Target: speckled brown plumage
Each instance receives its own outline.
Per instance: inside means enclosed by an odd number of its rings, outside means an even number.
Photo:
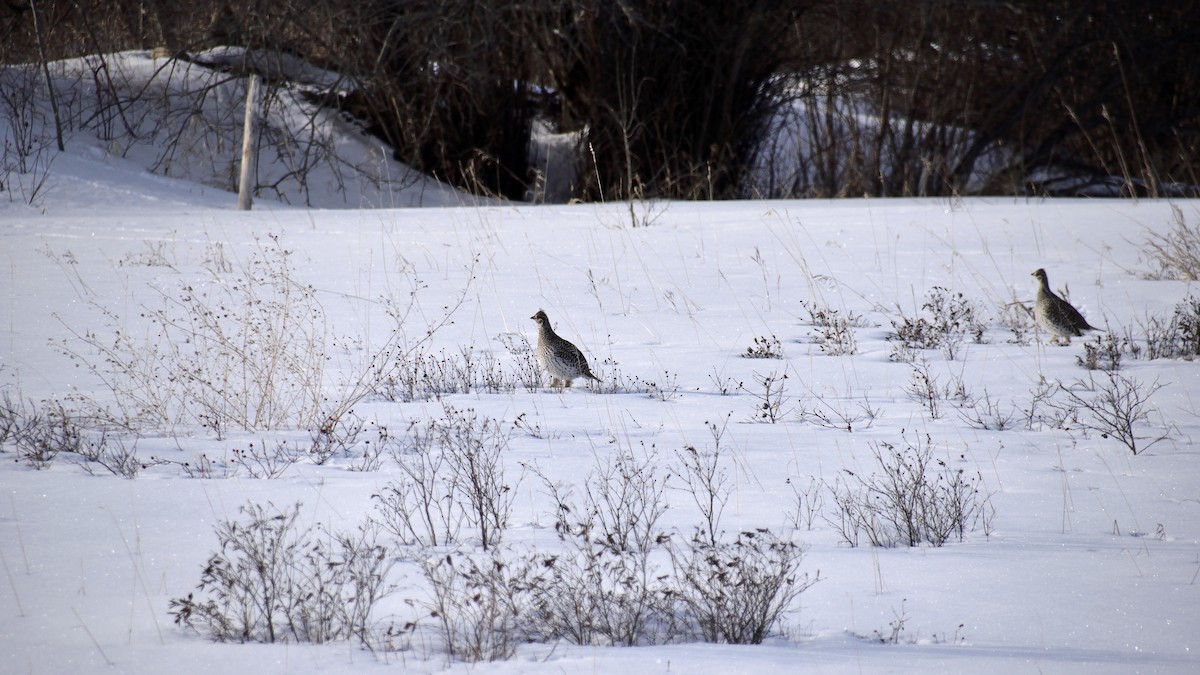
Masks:
[[[600,381],[591,371],[584,355],[574,344],[556,334],[551,327],[549,319],[544,310],[539,310],[532,318],[538,325],[538,340],[536,348],[536,358],[541,367],[551,375],[551,386],[565,388],[570,387],[573,380],[579,377]]]
[[[1052,334],[1052,342],[1058,342],[1059,338],[1065,338],[1068,345],[1072,336],[1082,336],[1085,331],[1100,330],[1090,325],[1077,309],[1053,292],[1050,288],[1045,270],[1040,268],[1031,274],[1038,282],[1034,313],[1037,324]]]

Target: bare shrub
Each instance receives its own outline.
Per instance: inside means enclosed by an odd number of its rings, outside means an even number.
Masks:
[[[850,312],[842,313],[835,309],[812,302],[802,302],[813,326],[813,343],[818,345],[821,351],[829,355],[852,355],[857,353],[857,346],[853,329],[867,325],[862,317]]]
[[[922,306],[926,316],[910,317],[902,316],[902,322],[891,321],[895,332],[889,339],[895,342],[892,359],[906,363],[912,360],[912,350],[940,349],[949,361],[955,359],[964,340],[969,337],[976,343],[982,343],[985,326],[977,317],[974,304],[965,298],[961,292],[952,292],[945,288],[936,286],[930,289]]]
[[[81,458],[86,461],[81,465],[88,473],[93,473],[93,466],[99,466],[114,475],[130,479],[135,478],[149,462],[144,462],[137,456],[136,445],[127,445],[123,439],[101,430],[98,435],[91,435],[84,439],[79,451]]]
[[[922,359],[920,363],[914,364],[910,373],[910,379],[904,390],[909,398],[921,404],[928,412],[931,419],[938,419],[943,415],[942,408],[942,402],[945,397],[945,393],[936,375],[932,373],[928,362]]]
[[[316,465],[323,465],[336,456],[345,456],[350,454],[352,450],[358,443],[358,438],[365,428],[366,421],[351,410],[336,418],[327,418],[312,434],[312,445],[307,449],[307,454]]]
[[[788,477],[787,482],[796,497],[795,510],[789,512],[790,518],[794,527],[798,529],[812,530],[817,516],[822,512],[824,503],[824,492],[822,483],[815,477],[810,477],[806,484]]]
[[[15,397],[8,388],[4,388],[0,396],[0,452],[4,452],[4,447],[10,440],[15,438],[22,427],[24,415],[24,404],[19,396]]]
[[[785,392],[788,376],[786,372],[774,372],[763,374],[755,372],[752,376],[759,387],[754,389],[742,387],[755,401],[754,411],[751,417],[753,421],[773,424],[782,421],[790,415],[792,410],[785,406]]]
[[[1149,400],[1162,386],[1156,381],[1147,387],[1135,379],[1125,377],[1109,370],[1099,382],[1091,376],[1088,381],[1076,380],[1072,387],[1060,386],[1060,390],[1067,399],[1065,406],[1073,411],[1085,411],[1087,416],[1077,418],[1079,424],[1086,428],[1100,433],[1103,438],[1115,438],[1136,455],[1168,437],[1166,431],[1154,436],[1139,436],[1137,428],[1149,421],[1150,411]],[[1095,394],[1088,398],[1082,392]]]
[[[966,532],[980,525],[988,535],[992,516],[990,496],[985,492],[981,474],[969,475],[964,469],[951,467],[946,461],[933,459],[931,438],[919,439],[914,444],[905,439],[903,448],[884,442],[872,442],[872,451],[878,470],[869,477],[847,471],[832,484],[827,486],[836,510],[836,519],[826,516],[827,521],[839,530],[847,544],[857,547],[860,532],[876,547],[917,546],[924,542],[939,547],[952,538],[962,540]]]
[[[460,307],[466,290],[431,321],[423,319],[414,339],[406,339],[421,284],[415,278],[406,303],[390,296],[380,302],[396,325],[383,343],[367,351],[340,383],[338,396],[329,396],[327,367],[333,358],[331,350],[351,340],[332,336],[314,288],[300,280],[292,256],[279,237],[259,241],[247,263],[231,263],[220,244],[212,246],[204,266],[219,284],[183,284],[173,292],[162,290],[157,307],[143,307],[141,315],[149,324],[142,334],[124,329],[126,322],[92,292],[66,254],[55,258],[84,302],[98,313],[105,331],[80,331],[64,324],[73,337],[55,345],[63,354],[87,367],[113,394],[104,401],[82,398],[93,418],[131,430],[195,425],[211,429],[219,439],[232,430],[256,431],[295,428],[315,430],[312,459],[325,462],[337,443],[330,435],[342,424],[341,434],[348,437],[351,421],[339,422],[360,400],[395,381],[399,356],[417,353]]]
[[[6,130],[0,152],[0,193],[7,193],[9,200],[19,199],[26,204],[36,205],[44,195],[52,163],[56,156],[50,131],[50,123],[42,108],[40,94],[44,81],[33,66],[5,65],[0,71],[0,127]]]
[[[383,461],[383,456],[393,441],[387,427],[375,421],[367,421],[352,410],[348,410],[336,418],[329,418],[317,429],[310,433],[313,442],[306,451],[307,456],[317,465],[324,464],[337,455],[351,460],[348,469],[356,471],[373,471],[379,469]]]
[[[516,333],[510,333],[500,336],[499,340],[508,352],[516,361],[514,368],[514,375],[517,385],[532,393],[540,389],[543,381],[542,370],[536,359],[536,353],[526,337],[522,334]]]
[[[1005,403],[997,399],[993,399],[985,388],[982,397],[957,409],[960,417],[974,428],[985,430],[1003,431],[1012,428],[1017,417],[1017,409],[1015,404],[1011,402]]]
[[[664,593],[666,587],[653,556],[663,550],[669,537],[657,525],[667,506],[663,496],[668,477],[657,469],[657,458],[651,453],[640,460],[624,450],[610,459],[600,460],[585,482],[581,504],[574,499],[569,486],[553,482],[539,473],[555,505],[555,529],[563,548],[560,553],[535,555],[544,577],[533,595],[532,612],[542,638],[567,640],[577,644],[653,644],[669,640],[675,634],[673,610]]]
[[[502,556],[500,551],[493,549],[490,553],[474,554],[459,551],[423,557],[419,562],[423,574],[432,589],[430,599],[423,604],[436,622],[444,647],[451,658],[473,663],[509,659],[525,640],[527,608],[531,594],[538,586],[540,581],[533,568],[521,560]]]
[[[753,344],[747,348],[743,355],[744,358],[767,359],[783,359],[782,345],[779,339],[775,335],[770,336],[757,336],[753,338]]]
[[[659,463],[652,450],[640,458],[625,450],[597,462],[577,497],[572,486],[551,480],[534,466],[526,467],[541,479],[554,505],[555,530],[561,548],[544,551],[493,546],[487,553],[436,553],[426,548],[418,562],[433,591],[427,606],[451,657],[471,662],[509,658],[521,642],[562,640],[581,645],[633,645],[666,643],[678,638],[737,643],[759,643],[793,607],[796,597],[818,579],[798,571],[804,549],[763,530],[742,533],[731,543],[713,537],[726,492],[724,475],[715,462],[719,452],[702,458],[686,449],[679,452],[693,499],[711,514],[689,541],[677,546],[658,524],[667,506],[664,494],[669,474],[657,468]],[[722,430],[709,424],[716,444]],[[672,561],[664,570],[659,560]]]
[[[223,438],[229,428],[251,431],[279,429],[290,425],[315,427],[323,417],[327,330],[325,316],[312,287],[299,281],[291,255],[276,235],[267,242],[259,241],[254,254],[229,284],[183,285],[174,296],[163,291],[160,307],[143,311],[153,326],[143,338],[121,331],[122,320],[92,297],[86,299],[103,317],[115,339],[66,326],[82,349],[65,340],[58,348],[98,376],[113,393],[117,411],[93,401],[97,413],[126,428],[154,425],[199,424]]]
[[[721,442],[728,425],[729,416],[721,426],[711,422],[705,422],[713,439],[712,448],[700,451],[691,445],[675,451],[676,456],[683,470],[676,473],[684,484],[679,489],[684,490],[691,495],[705,521],[699,530],[706,534],[710,543],[716,543],[720,533],[720,519],[730,493],[728,472],[721,465]]]
[[[796,408],[797,417],[802,421],[831,429],[837,429],[853,432],[856,427],[860,429],[869,429],[881,411],[865,395],[861,401],[855,402],[857,410],[851,408],[844,404],[838,405],[831,402],[810,388],[808,393],[815,401],[811,403],[807,397],[801,397]]]
[[[466,518],[464,503],[454,498],[453,478],[444,453],[437,444],[433,434],[416,432],[410,428],[410,433],[402,445],[403,449],[392,455],[403,475],[399,480],[391,481],[372,497],[382,523],[402,544],[435,547],[458,541],[462,524]]]
[[[443,351],[439,354],[415,352],[405,352],[398,354],[394,378],[388,382],[386,391],[390,399],[405,402],[420,400],[440,400],[446,395],[469,392],[475,384],[475,364],[468,352],[450,353]]]
[[[715,391],[722,396],[728,396],[737,391],[744,389],[744,383],[734,380],[733,378],[724,376],[714,368],[712,373],[709,374],[709,379],[712,383]]]
[[[1149,233],[1144,247],[1143,252],[1157,268],[1150,274],[1154,278],[1168,278],[1194,281],[1200,279],[1200,222],[1188,225],[1185,220],[1182,210],[1175,204],[1170,204],[1174,220],[1174,228],[1165,234]]]
[[[1026,345],[1031,343],[1032,336],[1036,330],[1036,326],[1031,309],[1025,303],[1014,301],[999,306],[997,314],[998,322],[1010,331],[1011,336],[1008,340],[1009,344]]]
[[[570,528],[558,530],[564,546],[562,554],[542,554],[536,558],[544,576],[534,592],[531,607],[533,621],[540,639],[563,640],[582,645],[623,645],[656,644],[669,641],[676,633],[675,620],[660,567],[653,562],[653,553],[661,550],[666,539],[653,541],[649,549],[620,550],[606,544],[600,531],[593,529],[597,523],[582,520],[571,523]]]
[[[508,444],[508,434],[499,421],[478,415],[473,409],[461,410],[444,404],[442,418],[411,426],[406,437],[398,441],[391,454],[405,476],[373,496],[385,527],[407,545],[442,546],[458,540],[461,525],[465,524],[478,532],[480,545],[486,550],[499,543],[506,528],[520,478],[511,486],[505,480],[503,456]]]
[[[542,374],[533,352],[524,336],[508,335],[502,339],[506,349],[515,359],[510,369],[501,363],[493,352],[464,346],[452,351],[424,352],[415,349],[398,353],[391,373],[380,389],[389,399],[406,402],[421,400],[441,400],[448,395],[475,391],[492,394],[512,392],[519,388],[534,392],[541,388]]]
[[[215,641],[260,642],[295,641],[318,643],[355,638],[369,648],[374,642],[371,613],[377,603],[392,591],[385,580],[392,563],[386,547],[376,543],[375,528],[367,523],[354,532],[331,533],[319,527],[303,529],[296,524],[301,505],[279,510],[272,505],[249,503],[241,509],[245,522],[222,520],[214,527],[220,548],[207,561],[195,593],[171,600],[168,606],[176,624],[194,629]]]
[[[288,443],[286,439],[278,439],[269,444],[266,440],[260,440],[257,444],[252,441],[247,443],[245,448],[236,447],[231,450],[233,464],[246,470],[251,477],[261,479],[273,479],[281,476],[299,460],[299,451]]]
[[[689,625],[706,642],[737,644],[760,644],[787,613],[794,610],[793,603],[805,591],[819,580],[819,572],[812,574],[799,572],[805,550],[802,546],[779,538],[769,530],[741,531],[733,541],[712,542],[706,533],[698,529],[684,548],[672,547],[671,553],[675,574],[675,592]]]
[[[6,397],[4,404],[5,434],[13,440],[19,460],[38,470],[48,469],[59,455],[64,453],[76,455],[82,454],[84,449],[84,432],[76,419],[60,402],[52,401],[39,406],[32,402],[22,403],[19,398],[15,401]]]
[[[1095,337],[1091,340],[1084,342],[1084,354],[1076,356],[1077,364],[1088,370],[1102,370],[1108,372],[1113,372],[1120,369],[1123,355],[1137,348],[1130,340],[1107,333]]]
[[[1026,429],[1032,431],[1047,427],[1052,428],[1059,428],[1061,419],[1059,414],[1060,410],[1055,404],[1054,395],[1058,388],[1058,384],[1042,378],[1030,392],[1030,398],[1028,406],[1019,408]]]
[[[1158,317],[1148,317],[1141,326],[1145,334],[1145,359],[1171,358],[1194,359],[1200,357],[1200,297],[1189,296],[1184,300],[1177,304],[1170,319],[1164,320]]]

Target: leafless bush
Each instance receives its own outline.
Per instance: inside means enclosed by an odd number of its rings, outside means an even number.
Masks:
[[[923,360],[913,365],[905,391],[909,398],[921,404],[928,412],[931,419],[939,419],[942,415],[942,403],[945,398],[945,392],[936,375],[931,372],[929,363]]]
[[[981,399],[975,400],[957,409],[960,417],[974,428],[985,430],[1003,431],[1011,428],[1015,422],[1017,415],[1016,405],[1011,402],[1006,404],[999,400],[993,399],[985,388]]]
[[[601,382],[588,381],[587,386],[593,391],[603,394],[643,394],[661,401],[667,401],[675,398],[679,395],[678,374],[665,369],[658,377],[627,374],[621,370],[620,365],[611,358],[604,358],[601,362],[603,370],[603,378]]]
[[[432,546],[444,545],[458,540],[461,525],[465,524],[478,532],[480,545],[486,550],[499,543],[507,526],[517,482],[509,486],[504,475],[503,457],[509,438],[498,420],[478,415],[474,410],[460,410],[444,404],[442,418],[411,426],[406,437],[398,441],[391,454],[405,476],[398,482],[393,482],[374,497],[385,527],[405,544]]]
[[[576,501],[569,486],[556,483],[539,473],[555,505],[555,529],[563,548],[560,553],[536,555],[544,576],[532,599],[533,620],[543,638],[567,640],[577,644],[652,644],[669,640],[674,634],[674,618],[660,571],[652,558],[665,547],[668,537],[657,524],[667,507],[663,495],[668,477],[657,469],[657,459],[652,453],[639,460],[625,450],[607,460],[600,460],[583,485],[582,504]]]
[[[1136,344],[1125,338],[1119,338],[1109,332],[1084,343],[1084,354],[1076,356],[1077,364],[1088,370],[1102,370],[1108,372],[1112,372],[1120,369],[1123,355],[1137,349]]]
[[[437,624],[443,645],[451,658],[473,663],[508,659],[525,640],[527,608],[532,592],[538,588],[540,581],[532,567],[518,558],[504,556],[494,548],[490,553],[479,555],[457,551],[446,554],[427,555],[419,561],[423,573],[431,588],[431,595],[425,606]]]
[[[705,532],[697,529],[686,547],[671,550],[676,579],[675,591],[689,623],[706,642],[737,644],[760,644],[787,612],[794,611],[793,604],[800,595],[819,580],[819,574],[800,573],[805,548],[793,542],[781,540],[769,530],[741,531],[733,541],[711,542]]]
[[[947,462],[933,459],[931,438],[919,439],[914,443],[904,440],[904,449],[885,442],[872,443],[872,453],[879,471],[867,477],[846,471],[846,476],[826,485],[836,509],[836,519],[826,516],[827,521],[838,530],[849,545],[857,546],[861,532],[872,545],[886,547],[898,545],[917,546],[924,542],[939,547],[952,538],[962,539],[967,531],[982,524],[985,534],[990,534],[992,513],[989,494],[985,493],[981,474],[969,475],[964,469],[951,467]]]
[[[327,418],[312,434],[312,444],[307,451],[308,455],[316,465],[323,465],[336,455],[344,456],[349,455],[357,444],[359,436],[367,425],[365,420],[351,410],[336,418]]]
[[[812,530],[816,517],[823,511],[824,499],[824,485],[814,477],[810,477],[806,484],[790,478],[787,481],[795,494],[796,500],[794,512],[789,512],[794,527],[798,529]]]
[[[1200,357],[1200,297],[1190,296],[1176,306],[1170,319],[1164,320],[1158,317],[1149,316],[1141,326],[1145,334],[1145,359],[1178,358],[1193,360]]]
[[[18,434],[22,427],[25,407],[23,402],[19,396],[14,396],[10,389],[4,388],[0,394],[0,452],[4,451],[5,445]]]
[[[716,463],[720,453],[702,457],[686,448],[680,452],[686,486],[701,509],[711,514],[688,542],[676,546],[658,524],[666,508],[667,473],[660,470],[653,451],[640,458],[625,450],[598,462],[576,497],[572,486],[549,479],[534,466],[526,467],[541,479],[555,507],[554,520],[560,548],[546,551],[493,546],[488,553],[438,553],[426,548],[419,563],[433,590],[428,607],[451,657],[469,661],[510,658],[519,642],[561,640],[583,645],[612,644],[630,645],[666,643],[677,638],[742,643],[760,642],[793,607],[796,597],[818,579],[797,571],[804,550],[765,531],[743,532],[731,543],[713,539],[726,493],[724,474]],[[708,425],[716,444],[723,429]],[[665,570],[657,560],[669,560],[672,564]]]
[[[1029,406],[1020,408],[1021,415],[1026,429],[1031,431],[1043,428],[1060,428],[1063,419],[1061,407],[1055,405],[1054,395],[1058,389],[1058,385],[1042,378],[1030,392]]]
[[[110,415],[101,403],[93,403],[98,413],[129,429],[148,423],[171,426],[187,422],[210,428],[221,439],[230,427],[247,431],[272,430],[290,426],[315,426],[323,419],[327,329],[324,313],[310,286],[299,281],[290,253],[275,235],[267,242],[261,242],[231,284],[183,285],[176,296],[163,292],[159,308],[147,308],[144,313],[153,327],[143,338],[120,330],[121,320],[92,296],[86,298],[110,326],[115,339],[66,327],[87,351],[66,340],[59,349],[97,375],[113,393],[118,410]]]
[[[503,335],[499,338],[503,346],[516,360],[514,377],[518,385],[522,387],[529,392],[536,392],[541,388],[543,380],[541,368],[536,359],[535,351],[525,336],[518,333],[509,333]]]
[[[305,453],[315,464],[323,465],[336,455],[351,459],[348,469],[356,471],[373,471],[378,469],[393,440],[386,426],[374,421],[369,422],[350,409],[335,418],[329,418],[316,430],[311,432],[312,443]]]
[[[302,528],[297,525],[300,505],[278,511],[274,506],[249,503],[241,509],[246,521],[221,520],[215,527],[219,548],[205,564],[196,592],[170,600],[170,611],[176,624],[196,630],[215,641],[261,642],[296,641],[320,643],[353,638],[370,647],[374,642],[371,613],[378,602],[392,591],[385,578],[392,564],[387,548],[376,543],[376,530],[367,522],[355,532],[328,532],[320,528]]]
[[[1072,387],[1060,386],[1060,390],[1067,399],[1065,407],[1087,413],[1086,417],[1078,418],[1078,423],[1086,428],[1100,433],[1103,438],[1115,438],[1136,455],[1168,437],[1166,431],[1154,436],[1139,436],[1136,428],[1149,421],[1151,408],[1148,401],[1162,386],[1157,381],[1146,387],[1136,380],[1108,371],[1098,383],[1093,376],[1086,382],[1077,379]],[[1080,392],[1095,394],[1089,397]]]
[[[82,454],[84,447],[84,433],[76,418],[58,401],[45,402],[40,406],[30,401],[26,403],[9,398],[6,393],[3,416],[4,434],[14,442],[19,460],[36,469],[47,469],[60,454]]]
[[[1009,329],[1012,335],[1008,340],[1009,344],[1028,345],[1031,341],[1031,335],[1035,332],[1036,328],[1031,309],[1023,303],[1018,301],[1013,301],[999,306],[997,314],[998,322],[1003,326]]]
[[[853,432],[859,423],[865,421],[858,429],[869,429],[881,411],[873,405],[865,395],[861,401],[856,401],[857,411],[844,405],[835,405],[810,388],[809,393],[816,402],[810,402],[808,397],[801,397],[796,408],[797,417],[802,421],[831,429],[837,429]]]
[[[18,199],[29,205],[37,204],[44,194],[52,163],[57,154],[53,146],[48,122],[40,104],[43,80],[33,65],[25,66],[12,66],[0,67],[0,129],[5,129],[3,145],[0,149],[0,193],[7,192],[9,200]]]
[[[774,424],[783,420],[791,414],[792,410],[784,406],[785,400],[784,395],[788,376],[786,372],[781,373],[777,372],[762,374],[755,372],[753,376],[758,388],[742,388],[755,399],[754,413],[751,418],[754,421]]]
[[[723,376],[714,368],[712,373],[709,374],[709,379],[713,384],[714,390],[722,396],[728,396],[736,392],[744,389],[744,383],[737,381],[730,377]]]
[[[888,623],[887,628],[874,629],[870,636],[863,635],[859,636],[872,642],[887,645],[910,644],[918,644],[921,640],[920,636],[910,631],[909,624],[913,617],[906,610],[907,600],[902,598],[899,608],[892,610],[893,618]],[[964,624],[959,624],[952,635],[944,633],[939,636],[936,632],[930,639],[933,643],[962,644],[965,640],[962,631]]]
[[[513,430],[519,430],[530,437],[538,439],[544,438],[545,435],[541,428],[540,424],[532,421],[527,417],[527,413],[520,413],[514,418],[513,425]]]
[[[273,479],[281,476],[299,460],[299,451],[288,444],[287,439],[278,439],[271,443],[261,439],[257,445],[252,441],[247,443],[245,448],[236,447],[231,450],[233,464],[246,470],[251,477],[261,479]]]
[[[779,339],[775,335],[770,336],[758,336],[753,339],[753,343],[742,356],[746,358],[765,359],[783,359],[782,345]]]
[[[508,335],[503,339],[506,349],[515,359],[511,369],[506,368],[492,352],[476,350],[468,345],[453,351],[441,350],[437,353],[414,350],[398,353],[391,376],[382,386],[383,394],[394,400],[407,402],[417,400],[442,400],[444,396],[472,391],[492,394],[512,392],[519,388],[534,391],[541,389],[542,375],[533,352],[524,336]]]
[[[435,399],[440,401],[444,395],[470,392],[475,382],[475,364],[469,354],[459,353],[448,353],[444,351],[439,354],[414,352],[398,354],[394,380],[387,385],[388,396],[395,400],[404,402]]]
[[[397,354],[414,354],[423,347],[461,305],[462,298],[445,306],[443,315],[421,325],[418,337],[406,342],[420,285],[416,279],[406,302],[384,299],[385,309],[397,324],[383,343],[365,351],[366,357],[351,367],[336,396],[329,396],[326,370],[334,349],[347,340],[330,334],[324,311],[313,287],[299,280],[292,254],[277,235],[258,242],[247,262],[234,264],[216,244],[203,264],[217,283],[183,284],[173,292],[162,290],[157,307],[143,306],[141,316],[148,324],[143,334],[125,329],[126,322],[93,293],[67,255],[56,259],[83,301],[98,314],[104,330],[79,331],[63,322],[73,337],[58,343],[59,350],[97,376],[113,395],[104,401],[83,399],[95,419],[132,430],[193,425],[210,428],[218,438],[224,438],[231,428],[252,432],[288,428],[316,429],[312,456],[318,460],[337,443],[319,430],[334,431],[356,403],[396,379]]]
[[[722,448],[721,442],[727,428],[729,416],[720,426],[712,422],[705,422],[713,439],[712,448],[701,451],[690,445],[674,451],[683,470],[676,473],[684,484],[678,488],[691,494],[703,518],[703,525],[696,528],[707,535],[709,542],[715,544],[719,537],[721,516],[730,493],[728,472],[721,465]]]
[[[161,465],[174,466],[187,478],[203,479],[226,478],[231,477],[236,471],[237,466],[231,466],[228,462],[215,461],[205,453],[201,453],[188,460],[182,460],[151,455],[147,461],[147,465]]]
[[[812,302],[802,302],[813,326],[813,342],[819,346],[821,351],[829,355],[852,355],[857,353],[857,346],[853,329],[867,325],[862,317],[850,312],[843,314],[835,309]]]
[[[148,463],[138,458],[135,445],[127,445],[123,439],[101,430],[99,433],[85,438],[80,448],[80,456],[85,462],[81,465],[88,473],[93,473],[93,465],[101,467],[114,475],[130,479],[135,478]]]
[[[1194,281],[1200,279],[1200,222],[1190,225],[1186,223],[1182,210],[1176,204],[1171,204],[1174,221],[1174,228],[1165,234],[1149,233],[1143,251],[1157,268],[1150,274],[1154,278],[1170,278]]]
[[[949,361],[955,359],[964,340],[969,336],[976,343],[982,342],[985,325],[977,318],[974,304],[965,298],[961,292],[953,293],[947,289],[935,286],[928,292],[922,308],[928,316],[910,317],[902,316],[902,322],[898,324],[893,320],[894,335],[888,338],[894,342],[892,359],[903,362],[912,361],[912,350],[940,349]]]
[[[434,435],[411,429],[403,444],[403,450],[395,454],[394,458],[403,475],[399,480],[391,481],[372,497],[376,502],[375,506],[384,527],[404,545],[441,546],[458,541],[462,524],[467,516],[463,503],[455,498],[453,479],[445,454],[437,444]]]
[[[654,450],[647,451],[643,459],[639,459],[629,450],[621,450],[609,458],[598,460],[597,468],[584,483],[584,507],[594,520],[594,528],[605,546],[618,551],[649,550],[659,536],[658,521],[667,508],[663,495],[667,482],[667,476],[657,470],[658,461]]]

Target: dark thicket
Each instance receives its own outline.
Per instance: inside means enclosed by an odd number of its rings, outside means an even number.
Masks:
[[[1200,3],[1133,3],[1116,0],[1030,0],[1004,3],[949,0],[926,2],[859,0],[838,4],[836,24],[846,27],[845,36],[830,54],[835,60],[858,58],[878,64],[867,84],[881,111],[911,119],[970,129],[976,133],[957,162],[937,167],[938,192],[961,190],[984,150],[997,141],[1013,151],[1006,174],[1000,174],[986,192],[1023,191],[1019,182],[1037,168],[1057,167],[1080,173],[1131,178],[1126,189],[1153,193],[1172,180],[1197,185],[1200,150]],[[881,185],[880,193],[903,194],[902,184]],[[903,151],[918,154],[922,148],[909,147]],[[892,177],[902,181],[903,171]]]
[[[701,4],[676,0],[614,1],[610,0],[576,0],[564,3],[557,22],[540,32],[540,60],[551,86],[561,97],[560,127],[570,130],[583,129],[578,197],[616,199],[649,196],[691,199],[736,197],[750,158],[768,124],[773,108],[783,100],[782,79],[776,76],[801,66],[793,57],[794,23],[807,3],[787,0],[758,0],[740,3],[718,2]]]
[[[342,61],[340,70],[356,78],[359,88],[349,101],[352,108],[370,120],[372,128],[397,149],[398,158],[421,170],[466,189],[517,199],[523,199],[528,178],[528,149],[533,109],[528,51],[522,44],[530,6],[519,3],[497,3],[494,7],[471,0],[412,0],[404,2],[386,1],[360,3],[364,10],[354,23],[357,33],[352,46],[357,52],[352,63]]]
[[[532,120],[539,114],[560,130],[581,132],[575,196],[586,199],[739,197],[746,195],[745,179],[751,163],[775,129],[769,123],[777,107],[799,100],[811,112],[801,159],[815,166],[811,177],[782,195],[906,195],[1064,193],[1078,188],[1079,176],[1118,177],[1126,194],[1196,193],[1200,168],[1200,3],[1139,3],[1122,0],[848,0],[761,0],[703,3],[674,0],[536,0],[480,3],[467,0],[189,0],[0,0],[0,62],[32,63],[38,59],[32,18],[36,10],[49,58],[162,46],[180,55],[224,43],[296,54],[344,75],[348,93],[326,99],[359,115],[411,165],[473,191],[521,198],[529,180],[527,149]],[[991,178],[986,185],[970,180],[983,168]],[[884,124],[863,127],[861,111]],[[844,144],[847,127],[855,133],[854,144]]]

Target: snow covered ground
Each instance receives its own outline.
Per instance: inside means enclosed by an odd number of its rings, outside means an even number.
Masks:
[[[972,199],[637,204],[316,210],[260,203],[253,212],[234,212],[234,195],[151,174],[101,151],[87,149],[58,156],[50,167],[54,186],[32,207],[18,200],[0,204],[0,387],[17,400],[79,408],[126,403],[84,363],[103,364],[95,349],[125,335],[149,354],[165,352],[154,316],[180,316],[188,297],[236,298],[242,273],[264,258],[289,262],[288,278],[313,289],[314,330],[296,337],[322,344],[321,388],[335,399],[390,336],[396,307],[409,307],[403,339],[414,342],[436,325],[420,352],[452,360],[465,349],[498,372],[517,373],[537,332],[529,316],[543,307],[560,334],[580,345],[604,384],[567,390],[483,389],[411,399],[368,396],[353,408],[362,420],[396,431],[443,414],[443,403],[499,420],[506,431],[505,479],[516,491],[504,544],[555,550],[553,501],[528,467],[578,491],[596,468],[624,451],[670,473],[661,526],[682,540],[702,518],[678,475],[678,448],[714,446],[708,422],[725,425],[720,468],[729,476],[722,531],[767,528],[808,548],[799,571],[819,576],[763,645],[677,644],[631,647],[526,644],[510,660],[471,665],[446,658],[426,607],[429,586],[411,562],[391,568],[396,592],[379,605],[374,621],[422,625],[402,649],[369,651],[354,643],[217,644],[172,623],[168,601],[192,593],[217,542],[212,528],[247,503],[301,504],[301,521],[351,528],[375,511],[372,497],[401,473],[388,456],[367,472],[350,452],[319,465],[303,458],[272,479],[255,478],[236,455],[250,444],[312,443],[308,428],[224,429],[218,434],[183,415],[140,433],[112,432],[150,464],[129,481],[65,453],[38,471],[9,443],[0,448],[0,655],[4,672],[289,672],[665,673],[794,672],[1196,672],[1200,667],[1200,363],[1124,358],[1117,373],[1149,393],[1140,455],[1053,407],[1068,402],[1058,383],[1089,399],[1107,375],[1079,366],[1086,338],[1058,347],[1043,333],[1018,336],[1008,325],[1033,298],[1032,271],[1041,266],[1091,322],[1119,338],[1142,338],[1149,316],[1165,318],[1197,288],[1186,282],[1148,278],[1145,237],[1200,217],[1200,202]],[[946,546],[851,547],[843,540],[828,485],[878,471],[872,449],[926,442],[939,460],[979,478],[993,515]],[[972,305],[984,330],[954,350],[918,350],[912,363],[896,360],[895,326],[918,316],[935,286]],[[829,355],[814,308],[853,318],[854,354]],[[763,420],[764,380],[782,385],[774,422]],[[212,460],[212,478],[192,478],[181,464]],[[746,358],[764,347],[783,358]],[[271,259],[275,241],[289,254]]]

